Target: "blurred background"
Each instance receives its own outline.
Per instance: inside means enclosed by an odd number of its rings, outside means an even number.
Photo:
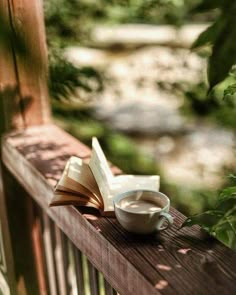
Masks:
[[[227,176],[236,171],[235,152],[235,132],[236,120],[235,93],[226,87],[236,80],[234,73],[228,76],[210,92],[207,77],[207,64],[211,49],[204,35],[196,44],[197,36],[219,18],[220,10],[214,7],[213,1],[184,0],[45,0],[44,5],[50,68],[50,79],[49,84],[55,123],[90,146],[92,136],[97,136],[105,152],[107,158],[127,173],[146,174],[161,174],[161,190],[169,195],[174,206],[186,215],[200,213],[214,206],[219,191],[232,181]],[[193,42],[198,49],[191,49]]]

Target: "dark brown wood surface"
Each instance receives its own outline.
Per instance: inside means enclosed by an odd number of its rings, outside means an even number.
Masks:
[[[106,280],[104,278],[104,283],[105,295],[116,295],[117,293],[116,292]]]
[[[15,270],[13,256],[9,227],[8,216],[6,208],[5,196],[3,186],[1,161],[0,163],[0,240],[2,236],[2,239],[4,240],[0,241],[0,242],[3,247],[2,249],[0,246],[0,271],[3,275],[7,277],[7,283],[9,287],[9,290],[12,295],[16,295],[16,289]]]
[[[5,25],[8,31],[9,36],[0,47],[0,67],[1,71],[0,76],[0,132],[12,129],[21,129],[28,126],[46,123],[50,122],[50,107],[48,93],[48,66],[47,53],[42,1],[14,0],[0,0],[0,11],[3,16]],[[25,51],[19,49],[19,44],[24,45]],[[19,36],[20,42],[17,43],[15,36]]]
[[[19,36],[22,41],[26,49],[26,54],[19,54],[16,44],[13,44],[12,49],[15,60],[15,71],[17,76],[21,110],[25,126],[37,125],[49,122],[50,118],[50,107],[48,95],[48,66],[46,40],[43,11],[43,0],[34,0],[30,1],[26,0],[2,0],[8,2],[9,12],[13,34]]]
[[[56,262],[54,252],[55,254],[55,232],[54,234],[55,227],[53,223],[45,212],[41,212],[41,220],[43,236],[43,240],[45,256],[47,272],[48,281],[49,289],[49,294],[53,295],[57,295],[59,292],[59,285],[58,278],[56,272]]]
[[[37,279],[37,257],[33,247],[33,235],[35,223],[35,217],[31,209],[31,204],[33,200],[23,188],[3,165],[3,179],[5,191],[6,211],[8,215],[8,220],[10,232],[11,243],[14,265],[14,272],[15,282],[17,289],[15,294],[29,295],[33,294],[40,295],[39,288],[39,282]],[[8,251],[10,249],[4,248]],[[38,253],[39,248],[37,250]]]
[[[22,132],[12,134],[4,139],[3,148],[3,160],[6,166],[42,208],[48,214],[73,242],[88,258],[97,269],[103,273],[106,280],[121,294],[127,295],[132,294],[148,295],[155,294],[234,294],[236,283],[236,253],[202,232],[199,227],[179,229],[185,218],[182,214],[171,207],[171,213],[174,217],[174,225],[166,231],[150,236],[133,236],[124,231],[114,218],[105,218],[98,215],[81,212],[73,206],[67,206],[55,208],[47,207],[53,195],[53,188],[60,177],[66,162],[71,155],[77,155],[83,158],[89,157],[90,150],[67,133],[52,125],[34,127]]]
[[[87,261],[88,269],[89,279],[90,293],[94,295],[99,295],[99,283],[98,272],[97,270],[89,260]]]
[[[85,291],[84,282],[84,272],[82,262],[82,254],[79,249],[77,249],[75,245],[71,243],[72,246],[73,256],[75,264],[75,271],[76,279],[77,289],[78,295],[83,295]]]
[[[18,78],[15,66],[15,58],[14,53],[12,48],[12,44],[10,36],[9,37],[8,42],[2,43],[0,45],[0,108],[0,134],[4,131],[8,131],[14,128],[23,128],[24,124],[23,117],[21,112],[20,99],[19,87]],[[8,0],[0,0],[0,12],[5,23],[5,27],[12,28],[10,16],[9,6]]]
[[[8,38],[2,38],[0,43],[0,143],[2,133],[14,129],[22,129],[32,125],[36,125],[50,122],[50,107],[48,93],[48,68],[46,42],[43,12],[43,0],[0,0],[0,7],[1,25]],[[11,257],[16,256],[17,248],[20,253],[22,247],[22,254],[26,253],[30,246],[34,246],[34,259],[36,259],[36,265],[38,277],[38,284],[40,288],[40,294],[46,294],[47,285],[44,279],[43,266],[41,262],[40,235],[40,230],[39,223],[35,222],[33,212],[31,212],[31,222],[24,222],[17,205],[10,207],[10,212],[7,211],[5,204],[9,205],[9,199],[11,203],[18,204],[18,198],[15,187],[18,187],[11,175],[7,178],[3,175],[4,182],[0,177],[1,184],[3,183],[5,194],[0,191],[0,218],[1,222],[4,226],[4,246],[7,257],[8,278],[11,289],[11,293],[14,294],[14,284],[13,279],[16,279],[17,287],[21,284],[21,291],[17,290],[19,294],[27,294],[36,294],[37,284],[32,281],[34,270],[33,266],[29,272],[31,255],[28,260],[21,260],[15,257],[15,269]],[[16,225],[20,226],[23,221],[23,226],[19,231],[23,232],[22,237],[16,235]],[[22,199],[22,207],[28,195],[24,196],[24,191],[19,189]],[[8,224],[13,225],[14,228],[10,228],[11,237],[7,238]],[[28,240],[23,241],[26,234],[29,233]],[[30,208],[28,208],[26,213],[30,213]],[[1,164],[1,153],[0,151],[0,166]],[[12,247],[14,253],[10,253]],[[27,283],[32,286],[28,288]],[[19,238],[19,242],[14,238]],[[23,43],[25,48],[22,50]],[[19,221],[15,220],[19,217]],[[19,243],[18,248],[15,247]],[[10,244],[10,239],[13,244]],[[31,198],[28,199],[32,202]]]

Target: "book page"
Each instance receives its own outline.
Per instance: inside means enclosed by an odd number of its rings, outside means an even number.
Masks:
[[[101,209],[103,208],[103,203],[101,195],[95,180],[88,165],[88,164],[83,163],[82,159],[75,157],[71,157],[67,163],[62,176],[57,185],[55,190],[54,197],[51,202],[51,205],[56,205],[55,201],[60,204],[64,203],[68,203],[73,200],[73,205],[77,197],[78,204],[79,206],[81,202],[81,198],[84,198],[84,202],[87,203],[87,202],[92,203],[97,207]],[[64,193],[68,197],[62,197]]]
[[[77,157],[71,157],[70,160],[70,164],[68,170],[67,176],[72,180],[76,181],[78,183],[83,186],[94,194],[100,203],[103,203],[102,199],[98,185],[90,168],[88,164],[87,164],[81,159]]]
[[[112,192],[111,189],[111,184],[113,180],[114,177],[109,167],[105,156],[101,148],[97,139],[93,137],[92,144],[92,149],[91,158],[89,163],[89,167],[90,167],[98,186],[103,199],[104,207],[104,212],[109,211],[114,211],[113,198]]]
[[[52,200],[50,206],[70,205],[81,206],[92,207],[97,209],[101,209],[100,208],[99,204],[96,203],[91,201],[90,200],[89,198],[85,198],[85,196],[83,195],[77,195],[71,194],[66,192],[56,191]]]
[[[149,176],[129,175],[121,175],[114,177],[111,188],[113,196],[127,191],[140,189],[141,190],[150,190],[159,191],[160,185],[160,177],[157,175]]]

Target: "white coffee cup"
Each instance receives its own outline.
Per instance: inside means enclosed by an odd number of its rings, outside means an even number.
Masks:
[[[149,234],[156,231],[161,231],[167,229],[173,222],[173,218],[169,213],[170,201],[168,197],[164,194],[160,192],[148,190],[133,190],[123,193],[119,194],[114,197],[114,201],[115,213],[118,221],[124,229],[130,232],[140,234]],[[165,220],[167,222],[165,225]]]

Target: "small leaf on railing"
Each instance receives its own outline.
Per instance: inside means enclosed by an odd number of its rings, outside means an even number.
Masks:
[[[223,190],[219,196],[217,204],[214,210],[209,210],[203,213],[187,218],[181,227],[196,225],[200,226],[210,234],[232,249],[236,250],[236,186],[233,187],[229,187]]]
[[[236,216],[231,215],[229,216],[225,216],[225,217],[221,219],[220,223],[216,226],[215,231],[215,236],[222,242],[226,245],[235,250],[236,250]]]
[[[197,215],[192,216],[186,219],[184,223],[183,222],[182,227],[195,225],[199,225],[204,229],[209,232],[211,232],[211,227],[214,225],[222,218],[223,214],[221,211],[213,210],[209,210],[205,212]]]

